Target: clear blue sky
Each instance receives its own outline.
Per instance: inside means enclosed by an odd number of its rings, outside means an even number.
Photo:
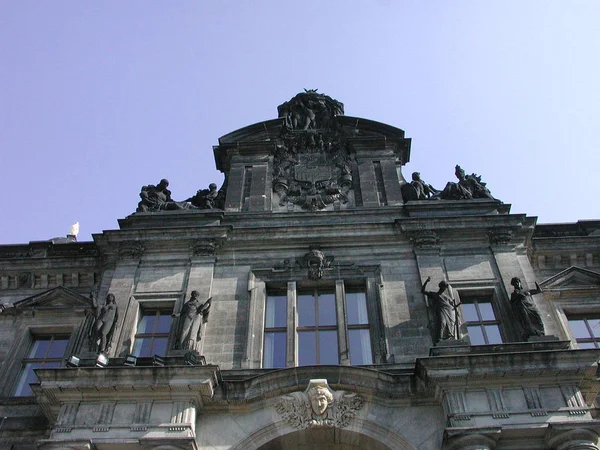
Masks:
[[[81,222],[80,240],[91,240],[91,234],[118,228],[117,220],[135,212],[140,187],[168,177],[174,198],[181,201],[212,182],[220,183],[223,177],[214,167],[212,148],[220,136],[249,124],[277,117],[276,106],[305,88],[315,88],[345,103],[346,114],[376,120],[401,128],[412,141],[411,162],[402,170],[406,177],[418,170],[424,179],[440,189],[454,177],[454,164],[482,175],[495,197],[513,205],[512,212],[538,216],[541,223],[600,218],[598,195],[600,184],[600,1],[503,0],[493,1],[323,1],[100,1],[0,1],[0,170],[4,192],[0,220],[0,243],[20,243],[66,235],[74,221]]]

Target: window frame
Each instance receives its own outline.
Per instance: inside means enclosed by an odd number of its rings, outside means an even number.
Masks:
[[[378,364],[384,361],[386,353],[383,348],[384,341],[378,330],[382,329],[381,312],[377,286],[373,278],[357,277],[349,277],[345,280],[320,280],[316,282],[311,282],[307,280],[291,281],[285,282],[285,289],[282,282],[267,283],[250,276],[250,317],[246,367],[251,368],[267,368],[264,363],[265,341],[266,332],[283,330],[282,327],[273,328],[265,327],[266,321],[266,305],[269,294],[281,295],[285,290],[287,299],[286,348],[286,368],[298,367],[298,332],[305,331],[312,327],[298,327],[297,297],[299,292],[326,290],[335,294],[336,317],[336,326],[324,326],[314,327],[315,330],[319,329],[336,330],[338,339],[339,365],[351,365],[351,357],[349,343],[349,330],[358,329],[369,329],[371,363],[366,365]],[[346,290],[351,291],[358,287],[364,292],[367,308],[368,324],[347,324]]]
[[[10,396],[14,398],[20,398],[25,399],[34,397],[33,391],[28,395],[17,395],[17,390],[24,376],[26,376],[26,365],[31,364],[42,363],[41,369],[48,363],[58,363],[57,368],[64,367],[65,361],[72,347],[73,329],[68,329],[48,330],[28,329],[27,347],[23,353],[23,357],[18,360],[18,370],[15,378],[10,388]],[[48,340],[48,337],[51,343],[48,348],[44,357],[32,357],[29,355],[37,342]],[[66,341],[66,345],[62,355],[55,357],[48,357],[48,353],[52,347],[52,343],[58,339]],[[26,385],[29,387],[30,383]]]
[[[158,305],[150,303],[141,303],[138,308],[138,317],[135,328],[135,333],[133,337],[131,353],[139,358],[158,356],[163,357],[167,356],[169,352],[171,343],[171,336],[173,332],[173,327],[174,323],[172,307],[168,305]],[[147,355],[136,355],[136,346],[139,339],[150,339],[150,347],[152,350],[156,339],[162,339],[166,338],[165,354],[154,353]],[[143,314],[153,312],[154,320],[153,332],[149,333],[139,333],[139,327],[144,316],[149,314]],[[170,317],[169,331],[165,332],[158,332],[157,329],[160,321],[156,319],[163,315]]]
[[[517,331],[511,323],[511,312],[509,300],[503,293],[502,287],[497,283],[492,285],[488,284],[474,285],[471,283],[455,282],[450,284],[457,294],[461,304],[459,316],[460,323],[459,330],[461,338],[467,338],[471,345],[500,345],[516,341]],[[489,299],[495,317],[495,321],[471,322],[466,322],[466,317],[462,305],[464,303],[472,303],[473,300],[478,300],[480,299]],[[483,325],[497,325],[502,342],[495,344],[472,344],[467,329],[467,325],[472,326],[476,324]]]

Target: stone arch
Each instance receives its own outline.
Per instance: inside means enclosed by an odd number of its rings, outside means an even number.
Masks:
[[[356,418],[351,425],[346,428],[325,428],[297,430],[292,428],[282,421],[268,425],[255,432],[234,446],[232,446],[232,450],[265,450],[294,449],[294,443],[305,442],[312,445],[320,444],[339,445],[339,450],[357,450],[361,449],[378,450],[414,450],[415,448],[401,435],[376,423]]]

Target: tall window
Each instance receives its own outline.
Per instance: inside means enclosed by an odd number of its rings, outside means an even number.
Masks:
[[[315,289],[307,292],[299,293],[297,299],[298,321],[298,365],[330,364],[334,365],[339,364],[339,348],[338,343],[335,292],[320,292]]]
[[[264,340],[264,367],[273,368],[286,368],[287,325],[287,297],[285,293],[279,294],[268,295],[266,303],[265,331]]]
[[[165,356],[167,352],[169,335],[172,321],[171,311],[156,309],[148,309],[142,308],[141,311],[134,343],[133,354],[138,357]]]
[[[30,383],[35,383],[39,381],[33,369],[44,368],[60,368],[69,340],[69,335],[46,335],[44,336],[34,336],[32,344],[27,354],[27,357],[23,359],[22,370],[13,396],[31,396],[33,393],[30,387]]]
[[[353,289],[337,291],[333,289],[314,288],[297,291],[295,304],[284,292],[270,292],[266,298],[263,361],[263,368],[282,368],[293,363],[297,365],[330,365],[344,364],[361,365],[373,363],[370,322],[368,315],[366,295],[364,289]],[[287,315],[290,308],[295,314],[291,316]],[[295,355],[288,355],[287,351],[294,351]],[[287,318],[292,316],[291,323]]]
[[[568,321],[572,334],[575,338],[580,349],[600,348],[600,318],[574,316],[576,317],[569,317]]]
[[[472,345],[497,344],[502,343],[502,339],[499,327],[499,323],[494,312],[490,298],[468,298],[462,301],[462,310],[466,324],[466,328]]]

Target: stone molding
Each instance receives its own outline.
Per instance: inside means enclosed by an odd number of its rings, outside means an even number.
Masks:
[[[597,431],[585,428],[563,429],[565,428],[560,426],[556,427],[551,426],[546,437],[546,443],[549,449],[556,450],[596,450],[600,449],[600,438]]]

